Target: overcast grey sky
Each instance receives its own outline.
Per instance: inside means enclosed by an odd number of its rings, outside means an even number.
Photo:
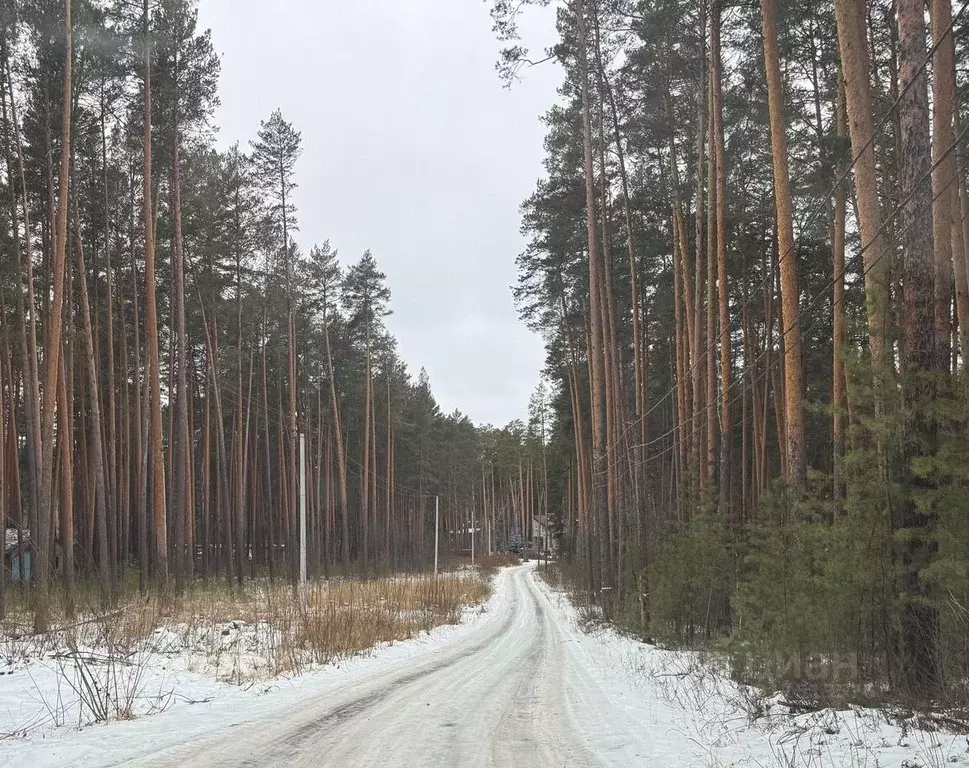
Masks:
[[[519,322],[509,288],[516,280],[515,257],[523,248],[518,208],[541,174],[544,131],[538,117],[554,102],[560,73],[549,63],[533,70],[509,91],[502,88],[493,67],[500,47],[492,35],[487,3],[479,0],[200,0],[200,26],[212,28],[214,46],[222,58],[221,106],[216,115],[220,145],[248,144],[260,124],[277,106],[303,135],[303,154],[297,170],[298,240],[304,250],[328,237],[347,264],[369,247],[388,278],[394,314],[386,320],[413,375],[424,365],[443,411],[460,408],[476,422],[500,425],[523,415],[543,361],[542,342]],[[522,30],[534,50],[552,42],[555,22],[549,10],[536,10],[524,19]]]

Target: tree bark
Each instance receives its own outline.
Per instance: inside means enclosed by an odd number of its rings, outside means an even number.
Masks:
[[[61,366],[59,378],[59,397],[63,407],[59,409],[58,439],[60,446],[62,480],[60,506],[60,535],[63,551],[63,569],[66,603],[66,612],[68,616],[74,616],[74,585],[75,581],[74,542],[74,490],[73,469],[74,457],[72,413],[68,396],[66,366]],[[0,506],[6,501],[0,492]],[[0,424],[0,433],[4,432]]]
[[[844,446],[843,408],[845,403],[846,379],[844,354],[846,337],[845,278],[845,259],[847,180],[840,182],[835,191],[833,233],[833,379],[832,394],[833,498],[836,508],[839,508],[844,495],[843,464]],[[847,136],[847,115],[845,103],[845,87],[843,77],[839,74],[839,93],[836,122],[837,135],[843,138]],[[845,163],[839,163],[835,173],[839,179],[845,172]]]
[[[371,402],[372,392],[371,387],[372,377],[371,373],[370,330],[369,322],[366,330],[365,371],[364,430],[363,463],[361,498],[362,546],[361,550],[363,571],[367,572],[369,560],[370,536],[370,463],[371,415]]]
[[[953,215],[958,198],[956,157],[950,149],[953,142],[953,122],[955,91],[955,46],[949,30],[952,19],[951,0],[930,0],[933,39],[937,46],[933,55],[932,97],[933,105],[932,134],[932,186],[933,198],[932,213],[935,254],[935,320],[939,360],[936,366],[941,370],[950,370],[951,349],[947,341],[950,336],[953,268]],[[964,259],[962,274],[956,269],[956,278],[962,282],[963,300],[958,307],[961,327],[964,313],[969,313],[965,300],[966,279]]]
[[[334,438],[336,447],[340,493],[341,515],[341,555],[345,567],[349,565],[350,553],[349,509],[346,460],[343,443],[343,437],[340,410],[337,396],[334,370],[328,324],[324,317],[326,348],[331,400],[334,424]]]
[[[588,38],[585,0],[576,0],[574,6],[577,19],[579,54],[581,77],[583,140],[589,270],[589,293],[590,343],[589,350],[591,377],[593,452],[592,503],[600,544],[606,539],[607,510],[607,465],[604,403],[606,383],[603,350],[602,314],[600,306],[600,291],[601,257],[597,224],[590,99],[589,91]],[[593,588],[610,583],[611,569],[603,557],[597,577],[598,581]],[[603,551],[610,550],[607,544]]]
[[[49,587],[51,572],[50,554],[52,549],[53,480],[55,457],[53,448],[58,386],[62,347],[64,291],[68,234],[69,186],[71,149],[72,89],[72,31],[71,0],[65,0],[65,54],[62,110],[63,114],[59,179],[59,191],[54,249],[52,261],[52,299],[50,321],[45,344],[45,375],[43,398],[40,490],[37,513],[37,537],[35,549],[37,590],[34,619],[34,631],[40,633],[47,631],[49,619]]]
[[[705,445],[704,468],[701,474],[701,487],[706,494],[712,494],[712,486],[716,482],[717,448],[717,376],[716,353],[717,328],[716,297],[718,239],[717,202],[718,190],[716,184],[718,169],[718,160],[715,143],[714,85],[711,78],[708,89],[708,125],[707,232],[706,325],[705,368]],[[705,501],[713,497],[705,496]]]
[[[191,459],[191,451],[188,422],[188,403],[190,395],[187,385],[187,345],[185,304],[184,255],[181,202],[181,166],[178,109],[176,104],[173,122],[172,190],[172,204],[174,215],[174,247],[173,251],[174,293],[176,332],[175,356],[176,360],[175,430],[172,436],[176,447],[174,459],[175,464],[172,513],[175,517],[175,568],[177,587],[180,592],[185,589],[187,579],[191,578],[192,555],[186,548],[186,526],[191,489],[189,485],[189,463]]]
[[[108,603],[111,599],[114,581],[109,547],[108,502],[105,454],[103,442],[103,428],[99,394],[100,388],[91,319],[91,311],[87,287],[87,277],[79,226],[75,220],[76,247],[78,270],[78,280],[83,328],[85,364],[88,382],[89,408],[91,415],[91,441],[93,449],[93,464],[99,571],[103,602]]]
[[[155,264],[155,224],[152,202],[151,92],[151,61],[149,1],[143,1],[144,66],[144,96],[143,111],[144,145],[143,212],[145,235],[146,306],[146,331],[148,343],[148,372],[151,424],[150,428],[152,487],[152,512],[154,524],[154,579],[162,585],[168,581],[168,543],[165,468],[163,450],[163,425],[161,407],[159,351]]]
[[[914,476],[910,468],[915,460],[935,452],[936,431],[931,408],[937,394],[933,373],[945,373],[938,348],[943,342],[939,336],[937,296],[938,262],[933,247],[933,188],[924,181],[931,171],[928,93],[925,71],[920,65],[926,54],[926,36],[923,0],[897,0],[897,14],[899,37],[899,91],[905,93],[899,104],[900,140],[899,191],[902,203],[899,219],[902,259],[902,276],[906,309],[903,322],[902,387],[908,420],[903,447],[903,472],[909,486],[925,488],[929,482]],[[905,686],[915,695],[934,690],[940,681],[937,663],[937,613],[932,600],[931,584],[920,576],[935,548],[930,535],[931,515],[911,498],[902,500],[895,525],[906,533],[900,545],[903,587],[898,643]],[[943,234],[947,242],[951,235],[948,226]]]
[[[963,371],[969,363],[969,250],[969,217],[967,209],[966,168],[967,164],[964,142],[960,140],[957,145],[956,153],[957,167],[957,180],[952,212],[952,234],[954,267],[956,278],[956,302],[959,321],[959,343]],[[958,107],[954,111],[954,133],[957,137],[962,133],[963,127]]]
[[[108,398],[105,440],[108,494],[107,505],[111,525],[112,557],[112,576],[117,581],[112,586],[113,591],[120,587],[120,577],[122,569],[118,566],[124,558],[120,499],[118,493],[118,456],[117,435],[118,427],[117,404],[117,390],[115,377],[114,326],[114,293],[112,260],[110,202],[108,192],[107,170],[106,113],[104,83],[102,79],[100,95],[101,108],[100,121],[102,188],[105,233],[104,242],[106,281],[107,285],[106,306],[107,328],[107,392]]]
[[[692,420],[694,453],[694,470],[697,474],[701,488],[706,486],[706,465],[703,453],[705,444],[703,411],[705,394],[705,374],[706,356],[704,352],[704,245],[704,220],[703,215],[706,190],[704,169],[707,162],[706,151],[706,129],[709,110],[709,89],[706,81],[707,69],[704,63],[707,57],[706,38],[708,0],[698,0],[699,10],[700,49],[698,54],[699,68],[699,81],[696,96],[697,106],[696,157],[696,190],[695,215],[696,237],[694,295],[694,326],[692,350],[692,370],[693,408]],[[712,339],[706,339],[706,343],[712,343]]]
[[[731,469],[731,427],[730,394],[732,386],[732,357],[731,324],[729,312],[728,256],[727,249],[727,204],[724,130],[721,47],[722,0],[714,0],[714,8],[711,26],[711,53],[714,111],[713,127],[717,169],[716,176],[717,219],[717,271],[721,366],[721,401],[720,428],[721,432],[719,480],[719,506],[721,515],[728,515],[730,503]]]
[[[864,250],[864,275],[869,344],[875,379],[876,409],[880,410],[880,390],[890,369],[891,350],[887,336],[888,286],[889,264],[888,243],[883,233],[877,179],[877,161],[875,152],[873,106],[870,81],[870,60],[865,31],[865,0],[834,0],[845,90],[848,125],[854,162],[854,184],[862,246]]]
[[[30,234],[31,230],[23,147],[20,132],[7,40],[5,35],[2,40],[3,69],[6,82],[5,92],[10,102],[10,123],[9,127],[4,112],[4,128],[12,133],[16,145],[17,159],[17,178],[19,185],[9,184],[11,192],[11,221],[14,238],[19,247],[19,230],[17,212],[17,185],[22,208],[24,233],[23,248],[17,247],[17,272],[18,280],[26,278],[27,288],[27,306],[25,311],[22,292],[17,289],[15,305],[20,333],[19,341],[21,349],[24,380],[24,406],[27,441],[27,469],[30,480],[29,491],[32,509],[37,509],[42,461],[42,448],[40,394],[40,373],[38,355],[32,249]],[[8,179],[14,179],[12,164],[8,158]]]
[[[795,488],[802,489],[806,486],[807,473],[804,425],[802,342],[799,321],[798,262],[793,227],[793,211],[788,162],[788,150],[774,0],[761,0],[766,70],[768,86],[781,285],[782,313],[782,335],[784,344],[785,414],[788,462],[788,479]]]

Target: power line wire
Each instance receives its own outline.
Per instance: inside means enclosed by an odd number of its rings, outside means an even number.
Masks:
[[[918,77],[928,65],[937,50],[953,32],[955,26],[969,7],[969,0],[967,0],[953,17],[942,34],[935,42],[915,72],[912,78],[893,101],[884,115],[876,125],[872,134],[839,177],[828,194],[820,198],[819,204],[815,206],[798,226],[799,231],[805,230],[821,212],[827,208],[828,203],[839,187],[846,182],[855,165],[874,143],[880,130],[886,125],[892,114],[917,81]],[[731,327],[751,304],[761,288],[766,288],[768,281],[774,279],[782,261],[797,252],[798,245],[796,241],[793,247],[781,254],[760,283],[755,284],[750,294],[734,312]],[[614,445],[607,448],[607,456],[617,449],[619,443],[625,439],[629,431],[640,424],[676,392],[676,384],[668,390],[643,414],[628,423]],[[717,340],[710,340],[701,357],[695,356],[687,374],[691,377],[701,364],[705,364],[707,356],[711,350],[716,351]],[[674,253],[672,258],[677,259],[678,255]]]
[[[947,156],[956,149],[962,139],[969,131],[968,123],[952,143],[935,161],[927,172],[916,184],[903,201],[898,204],[890,215],[886,218],[873,238],[852,257],[851,262],[863,260],[864,254],[880,237],[919,191],[922,184],[931,180],[931,175]],[[848,270],[848,263],[845,267],[826,284],[822,290],[818,291],[806,305],[800,309],[793,324],[782,332],[780,340],[784,339],[787,333],[799,325],[801,318],[823,298],[838,280],[844,277]],[[881,259],[894,250],[906,230],[896,233],[890,247],[886,248],[873,259],[871,263],[862,267],[862,274],[865,275],[878,264]],[[677,432],[679,427],[675,426],[663,434],[646,442],[630,447],[647,449],[651,446],[666,439]],[[936,191],[930,202],[930,207],[956,181],[954,176],[940,189]],[[691,424],[695,419],[705,415],[710,407],[720,407],[720,401],[707,405],[696,414],[691,414],[686,421]],[[761,351],[753,361],[754,366],[773,349],[772,345]],[[734,379],[726,391],[728,391],[737,385],[739,379]],[[727,403],[728,407],[739,399],[735,397]],[[919,211],[918,215],[925,215],[926,211]],[[610,464],[609,469],[615,468],[616,464]],[[648,457],[646,464],[653,458]]]

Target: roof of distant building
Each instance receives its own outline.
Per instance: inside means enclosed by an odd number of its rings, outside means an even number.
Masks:
[[[31,543],[30,531],[26,529],[7,528],[5,532],[5,554],[9,554],[17,549],[21,539],[20,534],[22,534],[22,540],[26,549]]]

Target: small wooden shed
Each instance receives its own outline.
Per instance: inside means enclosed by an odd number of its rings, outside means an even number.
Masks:
[[[4,567],[13,582],[29,581],[32,575],[33,557],[33,543],[28,529],[7,528],[5,532]]]

